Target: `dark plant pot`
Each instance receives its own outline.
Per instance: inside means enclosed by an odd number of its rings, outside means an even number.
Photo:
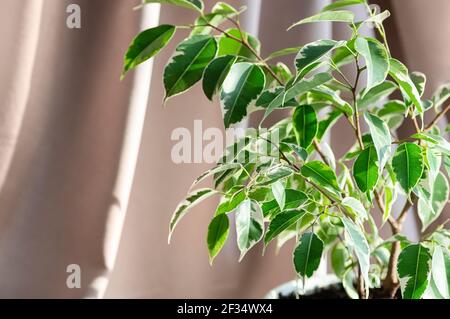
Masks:
[[[347,299],[346,293],[343,289],[339,279],[334,275],[329,274],[329,275],[320,276],[311,278],[306,281],[306,286],[304,290],[304,295],[301,287],[300,289],[301,294],[299,298],[310,299]],[[266,299],[276,299],[295,298],[298,287],[296,280],[292,280],[275,288],[268,292],[265,296]],[[300,288],[302,284],[300,280],[299,284]]]

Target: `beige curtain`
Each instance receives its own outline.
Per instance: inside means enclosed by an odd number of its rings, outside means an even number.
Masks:
[[[291,247],[285,247],[277,257],[271,248],[263,258],[256,249],[239,264],[236,246],[231,240],[213,267],[209,266],[204,240],[209,219],[217,202],[212,199],[196,207],[178,228],[171,246],[167,245],[167,226],[173,209],[184,196],[192,180],[211,165],[205,164],[175,165],[171,159],[171,134],[174,128],[185,127],[192,130],[194,120],[203,119],[203,128],[222,127],[220,109],[205,99],[198,86],[191,92],[171,100],[164,110],[160,104],[163,96],[162,75],[164,65],[183,34],[179,32],[170,46],[154,61],[154,65],[148,64],[121,83],[119,77],[123,52],[141,26],[161,22],[179,24],[192,22],[194,13],[170,6],[153,6],[144,13],[131,10],[139,1],[107,0],[1,0],[0,5],[0,35],[2,42],[0,59],[0,298],[90,298],[245,297],[260,297],[270,288],[294,277],[290,262]],[[391,7],[395,17],[390,24],[392,42],[411,68],[428,74],[428,94],[441,83],[450,82],[450,62],[448,58],[450,31],[448,16],[450,4],[447,0],[398,0],[383,2]],[[285,29],[290,23],[319,10],[329,0],[249,0],[245,3],[256,13],[244,16],[246,27],[259,34],[263,44],[263,55],[285,46],[296,46],[321,37],[342,36],[341,26],[310,25],[285,34]],[[82,29],[66,28],[66,7],[72,3],[80,4],[82,12]],[[67,288],[67,265],[78,264],[81,268],[81,289]],[[331,136],[331,144],[344,149],[343,143],[351,132],[339,125]],[[409,223],[413,229],[416,223],[412,217]],[[230,1],[238,7],[244,2]],[[211,6],[217,1],[205,1]]]

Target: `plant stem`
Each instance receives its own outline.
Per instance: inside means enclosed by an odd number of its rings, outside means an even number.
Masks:
[[[207,23],[208,26],[225,35],[225,36],[238,42],[245,46],[257,59],[272,76],[280,85],[284,85],[283,81],[282,81],[270,67],[267,63],[255,50],[248,42],[243,35],[241,40],[240,39],[230,34],[224,30],[210,23]],[[241,32],[242,35],[242,30]],[[239,29],[240,30],[240,26]]]
[[[323,161],[329,166],[331,166],[328,159],[323,152],[320,145],[316,139],[314,139],[313,142],[314,147],[317,152]]]
[[[436,117],[425,127],[424,131],[426,131],[430,130],[433,126],[437,124],[437,123],[450,109],[450,104],[446,107],[436,115]]]
[[[387,274],[383,282],[383,286],[386,293],[390,298],[394,298],[395,295],[400,285],[397,272],[397,265],[398,259],[401,249],[400,242],[395,240],[392,244],[388,266]],[[393,236],[397,235],[401,232],[404,221],[410,208],[416,204],[417,198],[414,194],[412,201],[407,200],[401,212],[396,220],[397,227],[393,228]]]

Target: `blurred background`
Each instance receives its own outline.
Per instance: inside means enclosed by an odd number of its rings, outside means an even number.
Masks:
[[[192,131],[195,119],[203,119],[203,128],[216,127],[223,129],[220,107],[204,98],[200,85],[185,95],[171,99],[163,109],[162,104],[164,93],[162,78],[163,69],[177,43],[188,33],[181,31],[155,60],[141,67],[123,82],[119,82],[124,52],[140,29],[161,23],[190,24],[195,20],[195,12],[169,5],[152,5],[137,11],[133,10],[140,0],[1,0],[0,5],[0,37],[2,41],[0,62],[0,298],[239,298],[262,297],[269,289],[295,277],[291,262],[291,246],[285,246],[277,256],[272,246],[262,258],[260,249],[254,249],[240,264],[238,249],[231,239],[212,268],[209,264],[205,239],[208,224],[218,199],[211,199],[197,206],[179,226],[169,247],[167,243],[168,224],[173,211],[195,178],[212,164],[174,164],[171,158],[173,128],[185,127]],[[392,55],[403,60],[411,71],[423,71],[428,77],[426,98],[440,85],[450,82],[450,23],[448,19],[450,0],[381,0],[372,2],[392,11],[387,26]],[[312,24],[285,31],[292,23],[317,12],[332,0],[229,0],[234,7],[248,6],[241,20],[244,29],[262,40],[262,56],[284,47],[298,46],[320,38],[346,38],[346,26],[338,24]],[[328,140],[339,156],[352,144],[353,134],[344,123],[338,123]],[[66,24],[67,8],[72,3],[81,7],[81,29],[69,29]],[[81,289],[69,289],[66,284],[69,264],[78,264],[81,270]],[[417,238],[418,222],[411,213],[405,229],[411,239]],[[400,129],[405,135],[412,130],[409,122]],[[364,17],[363,8],[353,7],[358,17]],[[206,7],[211,8],[217,1],[205,0]],[[292,57],[282,60],[292,66]],[[448,207],[443,216],[449,217]]]

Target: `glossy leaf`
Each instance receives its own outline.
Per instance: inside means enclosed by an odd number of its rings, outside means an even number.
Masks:
[[[209,253],[210,263],[212,263],[214,259],[222,249],[228,237],[229,233],[229,220],[227,214],[221,214],[214,217],[211,222],[208,228],[207,240],[207,244]]]
[[[411,72],[410,75],[410,77],[416,88],[419,94],[419,96],[422,96],[425,90],[426,78],[426,77],[423,73],[419,72]]]
[[[341,8],[355,5],[362,4],[363,4],[365,0],[338,0],[331,3],[323,8],[323,11],[335,10]]]
[[[369,245],[361,229],[351,220],[347,217],[343,216],[341,219],[344,225],[346,232],[354,250],[361,270],[361,273],[365,282],[366,293],[366,297],[368,296],[369,288],[369,279],[370,255],[370,250]]]
[[[215,57],[217,50],[217,45],[215,39],[209,36],[198,35],[187,39],[178,46],[175,54],[167,65],[164,71],[164,84],[166,91],[165,100],[175,95],[182,93],[191,87],[200,80],[206,67]]]
[[[254,202],[250,200],[244,200],[241,204],[236,211],[236,224],[237,240],[238,246],[241,253],[240,261],[244,257],[248,250],[252,248],[254,245],[260,241],[263,235],[263,230],[264,226],[263,217],[260,207]]]
[[[369,127],[371,135],[377,154],[379,165],[379,169],[382,170],[389,159],[391,155],[391,148],[392,140],[389,129],[386,123],[381,119],[375,115],[369,113],[365,113],[364,118]]]
[[[293,126],[297,142],[301,147],[306,148],[311,144],[317,134],[318,128],[317,116],[312,106],[308,105],[302,105],[304,106],[297,107],[293,115]]]
[[[397,268],[400,279],[402,294],[403,299],[420,299],[427,287],[430,269],[430,265],[431,257],[428,249],[420,244],[413,244],[403,249],[399,256]]]
[[[363,56],[366,62],[367,70],[367,90],[369,90],[373,87],[383,82],[386,78],[388,74],[389,68],[389,59],[388,54],[384,46],[378,41],[372,38],[357,38],[355,44],[355,48],[357,52]]]
[[[375,104],[388,97],[397,89],[397,85],[390,81],[385,81],[373,87],[369,90],[365,91],[358,101],[358,108],[362,109],[368,107],[372,106]]]
[[[332,79],[331,75],[327,73],[320,73],[315,75],[309,79],[304,79],[296,83],[290,88],[279,93],[275,100],[274,98],[267,108],[264,117],[265,118],[275,109],[279,107],[284,105],[285,103],[298,96],[305,93],[310,90],[324,84]]]
[[[271,186],[272,193],[274,197],[278,204],[281,211],[284,209],[286,199],[285,188],[285,187],[282,181],[281,180],[277,180],[279,181],[274,182]]]
[[[439,245],[435,245],[432,261],[432,269],[431,271],[433,279],[437,289],[442,297],[446,299],[450,299],[450,257],[448,251],[444,251]]]
[[[223,83],[231,68],[235,63],[238,57],[230,55],[223,56],[218,57],[209,63],[204,72],[202,86],[203,84],[203,91],[209,100],[212,100],[214,94],[219,91]]]
[[[324,40],[319,40],[314,42],[307,44],[300,49],[296,57],[295,62],[297,68],[300,72],[307,67],[321,58],[334,49],[344,44],[344,41]]]
[[[143,4],[153,3],[170,4],[183,7],[201,12],[203,11],[204,5],[202,1],[200,0],[143,0]]]
[[[220,37],[219,44],[218,56],[231,55],[240,56],[255,60],[256,58],[251,50],[250,50],[244,45],[240,42],[236,41],[234,38],[241,40],[244,38],[249,44],[255,52],[259,54],[260,50],[260,43],[258,39],[244,32],[234,28],[226,30],[227,34],[231,35],[233,38],[223,35]]]
[[[285,189],[285,205],[284,209],[287,210],[292,209],[296,209],[305,203],[308,199],[307,195],[300,191],[292,189]],[[281,212],[280,208],[276,200],[272,200],[262,204],[262,209],[264,217],[269,218],[269,219],[275,216]]]
[[[354,14],[350,11],[343,10],[339,10],[337,11],[324,11],[320,13],[310,17],[301,20],[295,23],[288,28],[288,30],[296,26],[303,24],[317,22],[338,22],[353,23],[354,19]]]
[[[178,205],[172,217],[170,222],[169,233],[169,237],[168,241],[170,242],[172,234],[179,221],[187,214],[189,210],[202,201],[207,198],[217,193],[217,191],[210,189],[199,189],[189,194],[187,198],[182,202]]]
[[[321,186],[326,188],[337,196],[339,196],[340,192],[336,176],[333,170],[328,166],[322,162],[318,161],[312,161],[302,166],[301,170],[301,174],[306,178],[310,178],[316,183]]]
[[[423,170],[424,166],[423,160],[422,151],[421,147],[416,144],[412,143],[402,143],[397,149],[392,161],[393,170],[394,170],[397,180],[405,192],[409,194],[412,189],[418,182],[422,175]]]
[[[264,242],[266,246],[277,236],[290,227],[298,222],[304,215],[306,211],[300,210],[289,210],[280,213],[276,215],[274,219],[271,221],[268,229],[266,234],[264,238]]]
[[[350,257],[347,248],[340,242],[339,242],[335,245],[334,245],[331,251],[331,265],[333,270],[338,277],[341,278],[343,277],[346,269],[346,265],[349,258]]]
[[[374,146],[369,146],[359,154],[354,164],[353,169],[353,174],[356,183],[359,189],[363,192],[368,192],[373,190],[377,183],[379,175],[379,171],[377,163],[377,155]]]
[[[291,48],[285,48],[274,52],[269,55],[266,59],[266,61],[272,60],[272,59],[284,56],[295,54],[297,54],[301,48],[302,47],[293,47]]]
[[[336,108],[342,112],[349,116],[353,116],[353,109],[350,104],[340,97],[337,92],[324,87],[320,87],[316,89],[312,89],[308,97],[311,103],[323,101],[329,102]]]
[[[307,277],[311,277],[318,268],[320,264],[321,259],[323,250],[323,243],[318,236],[313,233],[306,233],[302,235],[302,236],[294,252],[293,259],[296,272],[301,276],[305,278]]]
[[[422,231],[426,230],[435,220],[439,217],[448,201],[449,193],[449,184],[446,178],[442,172],[439,172],[436,176],[432,182],[430,194],[422,194],[422,196],[419,196],[418,209],[418,214],[420,219],[422,223]]]
[[[423,112],[423,106],[421,101],[419,92],[411,79],[409,75],[408,69],[399,61],[391,58],[390,61],[390,66],[389,73],[391,76],[397,83],[400,87],[404,96],[408,98],[416,107],[420,114]]]
[[[265,82],[265,75],[261,68],[257,65],[246,62],[242,62],[233,65],[222,86],[221,97],[221,101],[224,111],[224,120],[225,128],[228,128],[232,124],[240,122],[247,114],[247,108],[251,101],[255,100],[264,88]]]
[[[171,25],[160,25],[160,26],[143,31],[133,40],[124,58],[124,66],[121,78],[123,79],[128,71],[158,54],[170,41],[175,33],[176,27]]]
[[[357,216],[361,221],[367,220],[368,216],[367,212],[365,208],[359,200],[353,197],[347,197],[342,200],[341,204],[352,211],[356,217]]]

